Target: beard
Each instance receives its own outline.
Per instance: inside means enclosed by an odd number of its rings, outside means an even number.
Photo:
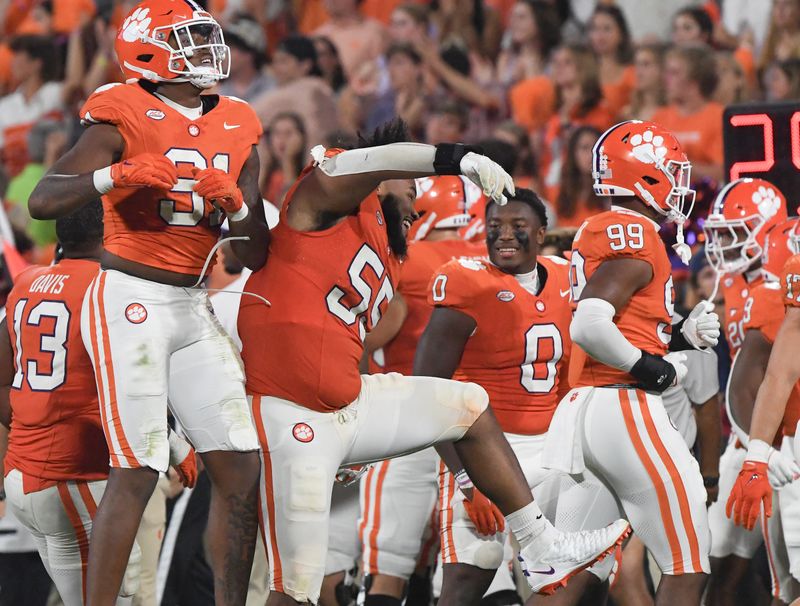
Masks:
[[[394,255],[400,260],[404,260],[407,255],[408,247],[407,239],[403,226],[403,217],[400,210],[400,201],[398,197],[391,193],[386,193],[381,200],[381,207],[386,223],[389,246]]]

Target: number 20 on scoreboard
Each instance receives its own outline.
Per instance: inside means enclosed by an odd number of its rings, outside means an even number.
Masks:
[[[728,181],[743,177],[758,177],[774,183],[784,192],[790,205],[790,215],[800,201],[800,102],[732,105],[725,109],[723,121],[723,133],[726,177]]]

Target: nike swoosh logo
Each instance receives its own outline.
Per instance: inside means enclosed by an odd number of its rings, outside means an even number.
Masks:
[[[228,125],[225,121],[223,125],[225,130],[230,130],[235,129],[240,127],[240,125],[238,124]]]
[[[530,571],[528,572],[531,574],[552,575],[555,573],[555,569],[551,566],[548,570],[534,571],[536,570]]]
[[[564,291],[560,291],[560,295],[562,298],[566,297],[570,294],[570,290],[568,289]]]
[[[535,519],[537,519],[537,520],[542,518],[543,516],[543,514],[539,514]]]

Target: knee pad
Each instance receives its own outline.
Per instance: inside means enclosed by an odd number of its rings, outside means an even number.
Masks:
[[[328,498],[331,492],[332,484],[328,476],[324,462],[320,459],[306,458],[292,462],[290,469],[289,508],[296,512],[327,514],[328,509]]]
[[[489,398],[488,394],[484,388],[474,383],[462,383],[461,386],[460,400],[459,405],[468,417],[470,427],[489,406]]]
[[[142,553],[138,544],[135,540],[134,542],[123,579],[119,594],[122,597],[132,597],[137,593],[140,587],[141,561]]]
[[[253,423],[251,412],[245,398],[233,398],[222,403],[220,407],[222,420],[227,429],[227,439],[231,449],[235,451],[250,451],[259,449],[258,438]]]
[[[481,543],[474,552],[472,563],[479,568],[487,570],[497,569],[503,563],[504,548],[503,544],[495,541],[481,541]]]

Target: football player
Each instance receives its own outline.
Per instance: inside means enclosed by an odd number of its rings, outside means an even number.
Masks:
[[[730,407],[743,431],[749,429],[750,437],[742,436],[742,440],[747,449],[747,456],[726,504],[726,513],[738,524],[753,530],[759,514],[760,501],[753,491],[763,488],[760,475],[766,463],[770,485],[780,488],[774,508],[770,498],[765,499],[768,522],[762,525],[767,544],[772,582],[773,597],[787,604],[797,597],[800,578],[800,483],[792,481],[800,475],[794,448],[797,424],[800,419],[800,384],[796,383],[784,401],[771,402],[767,410],[758,408],[757,393],[768,372],[768,365],[784,315],[783,299],[787,288],[780,281],[781,270],[792,255],[800,252],[800,238],[797,218],[793,217],[773,227],[766,237],[763,266],[765,280],[750,292],[742,325],[743,342],[731,371],[728,387]],[[782,436],[778,451],[769,445]],[[773,518],[780,518],[779,524],[773,524]],[[770,516],[772,510],[781,515]]]
[[[9,399],[0,399],[0,421],[10,426],[5,485],[9,505],[16,516],[33,534],[40,556],[66,606],[84,605],[86,567],[93,515],[104,491],[108,474],[108,456],[91,362],[81,341],[79,317],[86,289],[97,274],[103,235],[102,209],[99,199],[56,221],[56,230],[63,258],[51,266],[29,268],[18,277],[7,301],[8,315],[0,329],[0,384],[9,391]],[[186,484],[192,486],[196,477],[195,456],[188,444],[170,433],[171,461]],[[136,547],[130,557],[117,603],[129,603],[139,584],[139,553]]]
[[[396,373],[359,376],[364,336],[378,321],[397,287],[399,261],[406,255],[406,234],[413,221],[416,192],[412,178],[441,174],[462,174],[481,186],[484,194],[503,204],[515,191],[510,176],[495,163],[460,144],[429,145],[409,143],[403,122],[392,122],[379,130],[363,148],[345,151],[313,149],[316,164],[307,168],[287,195],[281,219],[273,233],[269,262],[251,276],[246,289],[270,300],[271,308],[243,301],[239,319],[247,381],[263,453],[262,519],[272,573],[269,605],[317,602],[324,569],[331,488],[339,466],[366,463],[416,451],[441,442],[455,440],[458,453],[476,485],[496,503],[520,544],[523,559],[533,568],[554,566],[553,576],[533,587],[536,591],[605,555],[629,531],[626,522],[618,522],[587,536],[560,533],[542,517],[521,470],[490,409],[486,391],[478,385],[429,377],[405,377]],[[378,201],[373,190],[384,180],[408,179],[405,194]]]
[[[214,317],[206,291],[195,287],[204,279],[224,215],[229,222],[234,252],[251,270],[261,267],[266,260],[268,237],[258,185],[258,157],[256,146],[262,127],[248,104],[231,97],[200,94],[228,75],[229,55],[219,24],[192,0],[144,0],[125,18],[116,36],[115,51],[128,82],[100,87],[87,101],[79,114],[88,127],[75,146],[51,168],[28,199],[31,215],[44,220],[60,217],[102,194],[105,217],[104,250],[101,259],[102,270],[91,285],[82,314],[82,334],[93,363],[112,467],[107,488],[98,510],[90,555],[87,596],[91,604],[111,604],[116,596],[141,514],[160,472],[167,471],[167,402],[202,458],[213,485],[209,531],[217,604],[243,604],[256,537],[259,464],[257,437],[247,408],[242,367],[234,347]],[[169,378],[170,358],[177,350],[194,358],[195,373],[190,385],[178,389]]]
[[[382,347],[384,371],[411,375],[418,342],[433,309],[428,302],[428,284],[438,268],[452,258],[481,258],[486,256],[486,245],[465,242],[458,233],[471,220],[470,207],[483,196],[480,189],[464,176],[444,175],[418,179],[415,209],[420,216],[407,235],[410,241],[408,257],[401,266],[398,288],[378,326],[365,340],[366,349]],[[371,468],[361,482],[361,517],[359,531],[363,555],[363,570],[370,578],[365,604],[400,605],[406,585],[415,569],[424,534],[438,495],[437,475],[439,459],[434,449],[425,449],[411,455],[381,462]],[[422,584],[429,584],[428,579],[419,579]],[[374,341],[382,335],[381,342]]]
[[[683,322],[672,327],[673,290],[670,260],[659,234],[660,222],[672,221],[682,225],[691,211],[695,192],[689,188],[691,165],[673,134],[650,122],[629,121],[614,125],[599,138],[593,149],[593,172],[596,194],[614,198],[612,209],[589,218],[576,233],[571,256],[572,296],[577,305],[570,331],[577,348],[573,348],[576,389],[559,405],[548,433],[546,456],[557,470],[596,475],[613,494],[608,512],[598,503],[588,514],[589,522],[598,523],[617,516],[619,506],[663,573],[656,596],[656,604],[699,604],[709,570],[706,495],[698,464],[666,414],[659,394],[683,378],[686,370],[680,350],[713,346],[719,338],[719,320],[702,301]],[[676,252],[687,262],[687,257],[680,232]]]
[[[760,179],[745,178],[733,181],[720,191],[715,199],[704,227],[706,238],[706,255],[712,268],[716,271],[723,295],[725,311],[724,319],[725,333],[732,361],[737,354],[744,338],[742,327],[748,309],[750,293],[763,282],[762,257],[767,232],[775,225],[786,218],[786,203],[783,193],[772,184]],[[719,499],[709,507],[709,522],[712,540],[711,553],[712,574],[709,587],[711,605],[735,603],[743,583],[749,583],[752,577],[748,575],[750,561],[763,540],[761,531],[735,525],[725,514],[725,505],[747,451],[735,434],[731,434],[728,444],[720,460]],[[753,403],[751,398],[744,410],[729,415],[733,426],[748,425]],[[729,409],[732,403],[726,400],[726,405]]]
[[[567,376],[571,346],[568,263],[563,258],[538,256],[547,225],[546,209],[536,193],[520,188],[505,207],[489,202],[485,218],[489,262],[457,259],[440,268],[431,281],[427,300],[435,309],[421,338],[414,364],[414,374],[476,382],[487,390],[493,411],[524,472],[527,483],[542,508],[555,498],[547,489],[557,489],[557,483],[547,483],[555,474],[541,468],[541,455],[550,421],[561,397],[568,391]],[[502,562],[505,537],[503,517],[472,484],[457,456],[450,455],[446,465],[456,473],[445,471],[440,476],[443,583],[440,604],[478,604]],[[551,582],[552,568],[523,569],[544,594],[554,590],[580,569]],[[592,504],[583,502],[584,510]]]

